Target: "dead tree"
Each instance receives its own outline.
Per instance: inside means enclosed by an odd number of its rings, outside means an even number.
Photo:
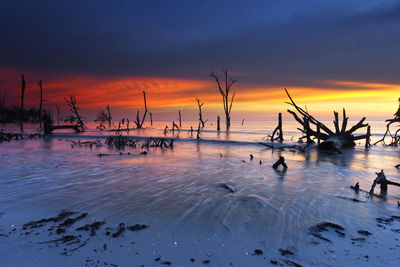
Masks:
[[[179,134],[180,130],[177,124],[176,125],[174,121],[172,124],[172,133],[173,135],[176,127],[177,130]]]
[[[384,145],[394,146],[398,146],[400,142],[400,138],[399,134],[400,132],[400,128],[398,129],[392,134],[390,129],[393,123],[400,123],[400,97],[399,100],[399,107],[397,111],[394,115],[394,117],[395,118],[386,120],[385,122],[387,122],[386,129],[386,131],[384,135],[381,139],[374,143],[374,145],[381,143]],[[385,141],[387,136],[390,136],[390,143],[387,144]]]
[[[370,139],[371,135],[371,131],[370,133],[371,126],[369,125],[368,124],[366,137],[365,144],[365,148],[367,148],[371,146]]]
[[[40,89],[40,93],[39,96],[40,100],[39,111],[39,126],[41,129],[42,125],[42,105],[44,100],[43,99],[43,91],[42,80],[40,80],[37,82]]]
[[[357,130],[364,127],[368,127],[368,124],[364,124],[366,117],[362,118],[359,122],[350,128],[351,129],[346,130],[347,126],[348,118],[346,115],[345,109],[343,109],[343,120],[342,125],[343,126],[339,127],[339,122],[338,113],[334,111],[335,121],[334,119],[335,130],[331,130],[324,124],[316,119],[310,114],[305,110],[295,104],[288,91],[285,88],[285,91],[291,102],[285,102],[291,105],[296,109],[297,113],[291,110],[287,110],[294,118],[297,122],[303,126],[303,129],[297,128],[307,136],[302,137],[304,138],[308,136],[309,138],[314,137],[323,141],[318,147],[325,150],[337,150],[343,147],[354,147],[356,140],[366,139],[367,135],[354,136],[353,133]],[[317,130],[311,129],[311,125],[317,126]],[[304,119],[300,119],[301,116]]]
[[[108,118],[107,118],[109,126],[110,127],[111,127],[111,123],[112,119],[109,105],[107,105]]]
[[[199,115],[199,121],[201,124],[202,129],[204,127],[206,122],[207,122],[207,120],[205,121],[203,120],[202,113],[202,106],[205,104],[203,103],[200,104],[200,100],[196,97],[197,105],[198,103]]]
[[[153,113],[149,112],[151,124],[152,127],[153,124],[152,114]]]
[[[201,126],[200,128],[201,124],[200,126],[200,120],[199,122],[197,132],[197,137],[196,138],[197,140],[201,139],[200,136]]]
[[[20,116],[20,129],[22,133],[23,131],[23,125],[24,109],[24,95],[26,87],[26,84],[23,73],[21,76],[21,99]]]
[[[212,77],[216,80],[220,94],[221,94],[223,101],[223,105],[226,118],[226,125],[228,131],[230,127],[230,115],[232,106],[234,99],[235,94],[234,92],[230,100],[229,97],[229,93],[233,85],[236,81],[231,78],[228,79],[228,71],[224,69],[225,83],[224,89],[222,88],[221,83],[217,75],[213,72],[209,75]]]
[[[220,116],[217,116],[217,130],[219,133],[220,129]]]
[[[6,103],[5,105],[6,101],[7,93],[6,93],[1,97],[0,104],[0,110],[1,110],[5,109]]]
[[[279,113],[278,118],[278,124],[276,128],[274,130],[271,136],[271,142],[278,140],[281,142],[283,142],[283,138],[282,125],[282,115],[283,114]],[[277,134],[277,137],[275,137],[275,134]]]
[[[146,98],[145,91],[143,91],[144,100],[144,104],[145,108],[144,113],[141,121],[139,115],[139,109],[137,112],[136,121],[134,121],[135,124],[138,129],[142,128],[144,121],[146,117],[148,111],[147,110]]]
[[[104,123],[108,120],[108,117],[105,111],[103,110],[99,111],[96,117],[95,122],[99,122],[99,126],[95,127],[101,130],[105,129]]]
[[[400,187],[400,183],[394,182],[386,179],[386,177],[383,170],[382,169],[380,173],[376,173],[377,177],[374,181],[369,192],[370,195],[374,194],[374,189],[377,184],[379,184],[381,189],[381,194],[385,194],[387,193],[388,185],[394,185]]]
[[[181,116],[181,112],[179,109],[179,127],[181,128],[182,127]]]
[[[57,124],[59,124],[60,120],[60,109],[58,105],[56,106],[57,114]]]
[[[70,95],[69,98],[64,98],[64,99],[67,103],[70,108],[70,110],[75,116],[75,120],[77,121],[77,125],[78,125],[81,131],[83,131],[86,127],[84,122],[83,121],[81,116],[78,111],[79,109],[76,104],[76,99],[74,95]]]

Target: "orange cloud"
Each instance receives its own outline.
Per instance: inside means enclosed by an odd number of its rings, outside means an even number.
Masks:
[[[63,99],[72,93],[76,96],[79,106],[93,118],[95,113],[109,104],[118,116],[134,116],[137,108],[143,108],[143,100],[142,91],[146,91],[148,108],[154,113],[163,114],[155,118],[168,119],[179,110],[185,111],[189,119],[195,119],[197,115],[197,109],[195,97],[199,97],[205,104],[204,111],[206,116],[214,117],[218,114],[223,114],[220,96],[214,80],[201,80],[172,78],[150,77],[129,77],[109,78],[86,75],[68,75],[46,79],[45,74],[41,73],[30,74],[26,72],[27,87],[26,94],[26,106],[34,106],[38,104],[38,87],[35,82],[42,76],[44,80],[45,107],[53,107],[58,104],[63,110],[68,109]],[[352,118],[356,119],[364,115],[371,118],[389,118],[397,109],[400,85],[396,84],[374,83],[369,83],[357,81],[317,81],[325,86],[306,88],[300,86],[288,88],[292,96],[299,105],[303,106],[307,105],[308,110],[319,116],[326,116],[329,120],[333,110],[340,110],[344,107]],[[236,94],[235,100],[232,110],[233,119],[240,119],[244,117],[248,119],[268,119],[275,118],[278,112],[285,112],[290,106],[284,103],[288,100],[283,87],[271,86],[263,86],[238,82],[233,90]],[[13,69],[0,69],[0,89],[2,94],[7,93],[7,104],[19,104],[20,86],[20,72]]]

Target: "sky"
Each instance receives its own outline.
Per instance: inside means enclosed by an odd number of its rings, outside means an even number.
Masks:
[[[287,88],[297,103],[322,118],[330,118],[333,110],[340,110],[344,107],[352,120],[365,116],[371,119],[390,118],[397,109],[400,89],[400,2],[390,0],[339,0],[297,1],[257,0],[249,2],[241,1],[161,1],[39,1],[12,1],[2,0],[0,4],[0,95],[6,95],[8,105],[19,105],[20,76],[23,72],[27,81],[26,106],[37,106],[39,89],[36,83],[40,78],[44,83],[45,107],[54,109],[56,105],[66,112],[68,108],[63,98],[74,93],[83,112],[90,119],[94,119],[96,113],[110,104],[114,117],[134,117],[138,108],[143,109],[142,90],[146,91],[148,107],[156,120],[174,120],[181,109],[184,120],[197,119],[196,96],[203,101],[205,117],[211,120],[224,113],[215,81],[208,75],[214,71],[220,75],[225,68],[236,82],[231,91],[236,92],[231,119],[264,120],[275,118],[280,111],[287,117],[287,98],[283,89]]]

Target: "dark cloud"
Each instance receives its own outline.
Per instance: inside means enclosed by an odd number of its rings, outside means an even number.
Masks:
[[[355,80],[389,82],[400,82],[400,6],[391,1],[386,2],[376,1],[316,1],[306,4],[301,1],[255,1],[250,5],[240,1],[205,1],[195,4],[184,1],[72,1],[61,3],[57,1],[3,1],[0,5],[0,33],[3,38],[0,44],[0,61],[3,66],[47,71],[54,73],[84,73],[111,77],[131,75],[162,76],[193,78],[205,78],[209,72],[225,68],[243,74],[237,78],[245,83],[285,85],[314,85],[321,80]]]

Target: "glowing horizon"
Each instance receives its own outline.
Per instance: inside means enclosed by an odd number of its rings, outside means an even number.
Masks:
[[[153,112],[154,120],[174,120],[179,109],[184,114],[183,119],[188,120],[197,119],[197,108],[195,96],[204,102],[204,114],[212,120],[218,115],[223,116],[221,99],[215,81],[206,78],[202,80],[198,79],[135,76],[129,77],[108,78],[89,75],[64,75],[44,80],[45,107],[55,108],[57,104],[65,114],[68,108],[64,101],[64,97],[74,94],[83,113],[91,120],[95,118],[95,114],[109,104],[116,119],[124,117],[134,117],[138,108],[143,110],[143,100],[142,91],[146,91],[148,109]],[[387,83],[371,83],[359,81],[340,81],[328,80],[318,82],[321,86],[310,87],[294,86],[287,88],[298,105],[307,107],[310,112],[322,118],[330,119],[334,110],[339,111],[345,108],[350,118],[355,120],[364,116],[373,120],[391,118],[392,114],[397,110],[400,84]],[[242,83],[238,81],[232,90],[236,95],[232,110],[232,120],[265,120],[274,119],[279,112],[285,113],[290,106],[286,104],[288,100],[283,86]],[[6,105],[19,104],[20,90],[20,72],[13,69],[2,69],[0,88],[3,95],[7,94]],[[34,107],[38,102],[38,89],[36,82],[42,74],[29,75],[26,71],[25,76],[27,83],[25,102],[27,107]]]

